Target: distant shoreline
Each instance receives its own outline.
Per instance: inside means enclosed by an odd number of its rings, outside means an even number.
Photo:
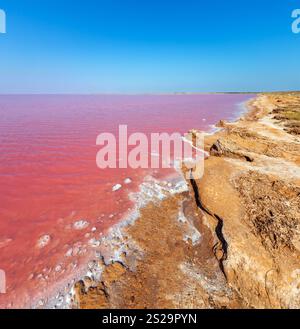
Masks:
[[[142,93],[107,93],[103,92],[95,93],[56,93],[0,93],[0,97],[3,96],[99,96],[103,95],[112,96],[160,96],[181,95],[229,95],[234,94],[238,95],[239,94],[243,95],[250,94],[279,94],[277,93],[284,94],[292,94],[300,92],[300,91],[271,91],[267,92],[263,91],[252,91],[246,92],[233,91],[231,92],[170,92],[160,93],[156,92]]]

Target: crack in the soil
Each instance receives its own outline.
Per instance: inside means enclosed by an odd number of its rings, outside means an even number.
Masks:
[[[215,255],[218,260],[220,268],[226,279],[227,279],[226,272],[225,274],[224,266],[223,262],[227,259],[228,248],[228,244],[223,234],[223,230],[224,222],[222,218],[216,214],[212,213],[209,209],[205,207],[201,200],[200,194],[196,181],[191,174],[191,180],[190,178],[191,185],[193,189],[196,203],[197,207],[212,217],[217,221],[217,225],[215,231],[217,237],[219,241],[214,245],[213,250],[213,251]],[[222,253],[222,257],[221,258],[217,257],[217,253],[218,249],[221,249]]]

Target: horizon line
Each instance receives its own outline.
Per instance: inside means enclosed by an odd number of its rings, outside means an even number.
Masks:
[[[198,95],[221,94],[248,94],[271,93],[289,93],[300,92],[300,90],[281,90],[265,91],[221,91],[199,92],[183,92],[179,91],[169,92],[134,92],[130,93],[122,92],[92,92],[88,93],[88,92],[84,93],[68,92],[42,92],[22,93],[24,92],[16,93],[1,93],[0,91],[0,96],[14,96],[12,95],[21,96],[25,96],[52,95],[81,95],[85,96],[108,95],[114,96],[115,95],[125,96],[152,95],[181,95]]]

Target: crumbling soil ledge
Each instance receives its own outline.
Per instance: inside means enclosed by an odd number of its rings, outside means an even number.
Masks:
[[[290,116],[284,119],[287,112],[300,113],[300,94],[293,94],[271,94],[259,95],[252,104],[254,110],[243,119],[233,124],[223,123],[223,130],[206,140],[206,148],[211,151],[212,156],[206,161],[204,178],[196,182],[204,205],[223,220],[223,234],[228,244],[227,257],[223,264],[229,286],[239,294],[245,304],[253,308],[300,308],[300,166],[300,139],[294,129],[290,130],[285,127],[291,123]],[[298,115],[293,114],[293,127],[297,124],[294,120]],[[280,121],[276,116],[280,108]]]
[[[107,239],[99,249],[99,258],[90,265],[90,274],[75,285],[72,300],[72,307],[81,308],[300,308],[300,169],[300,141],[297,131],[297,116],[300,111],[300,94],[264,94],[257,97],[251,104],[252,110],[242,119],[234,123],[221,122],[222,130],[206,139],[206,150],[212,154],[205,162],[205,173],[202,179],[188,182],[187,190],[150,203],[141,210],[139,218],[131,225],[122,227],[112,239]],[[109,255],[118,253],[118,258]]]

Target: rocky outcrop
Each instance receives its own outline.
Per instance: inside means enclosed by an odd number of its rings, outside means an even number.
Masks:
[[[121,262],[110,261],[105,264],[101,259],[102,273],[100,281],[93,283],[81,281],[75,286],[74,301],[74,307],[87,308],[222,308],[227,307],[234,308],[241,307],[242,303],[239,297],[228,285],[213,251],[218,240],[210,231],[209,227],[203,222],[207,220],[188,193],[182,193],[156,204],[152,203],[143,209],[140,217],[135,224],[124,229],[123,234],[122,244],[130,240],[139,248],[128,248]]]
[[[243,159],[247,161],[252,162],[254,161],[254,159],[249,152],[238,147],[238,146],[234,141],[230,141],[223,139],[218,139],[212,146],[210,149],[210,154],[214,156],[220,156],[220,157],[224,156],[234,158]]]

